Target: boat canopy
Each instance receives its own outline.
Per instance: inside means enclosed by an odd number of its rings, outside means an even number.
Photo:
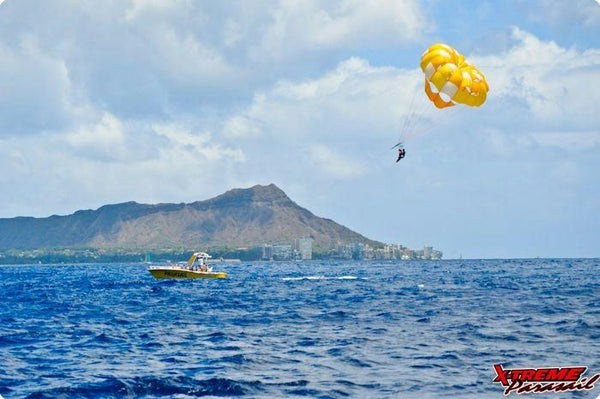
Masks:
[[[190,258],[188,261],[188,265],[192,265],[197,259],[201,259],[202,260],[211,258],[212,257],[208,254],[204,252],[195,252]]]

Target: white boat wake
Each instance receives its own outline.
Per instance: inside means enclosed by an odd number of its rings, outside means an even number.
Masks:
[[[311,276],[289,277],[285,277],[281,279],[284,281],[291,281],[312,280],[349,280],[364,279],[366,280],[368,278],[361,278],[354,276],[328,276],[318,275],[316,276]]]

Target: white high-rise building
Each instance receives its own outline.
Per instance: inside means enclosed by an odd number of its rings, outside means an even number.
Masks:
[[[303,260],[311,260],[312,258],[312,247],[313,239],[310,237],[302,237],[297,240],[298,242],[298,250],[300,254],[300,258]]]

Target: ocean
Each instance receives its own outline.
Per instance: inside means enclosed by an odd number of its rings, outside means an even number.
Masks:
[[[155,280],[142,264],[0,266],[0,395],[9,398],[237,397],[259,398],[502,398],[504,387],[496,381],[495,363],[510,368],[588,366],[586,377],[600,372],[600,259],[531,259],[523,260],[471,260],[348,262],[334,261],[216,264],[214,269],[230,273],[225,280]],[[569,393],[510,395],[540,398],[596,398],[600,393],[600,381],[594,390]]]

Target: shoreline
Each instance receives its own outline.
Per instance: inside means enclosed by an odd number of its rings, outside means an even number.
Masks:
[[[364,259],[360,260],[346,259],[323,259],[301,260],[275,260],[271,261],[265,260],[248,260],[232,259],[214,260],[209,263],[214,264],[234,264],[238,265],[244,263],[260,264],[279,263],[311,263],[328,262],[351,263],[372,263],[376,262],[385,263],[398,263],[421,262],[427,263],[438,262],[460,262],[483,261],[527,261],[538,260],[553,261],[576,260],[600,260],[600,257],[551,257],[547,258],[539,257],[531,257],[527,258],[475,258],[429,259]],[[145,266],[169,264],[173,262],[154,262],[148,263],[144,262],[118,261],[105,262],[101,261],[95,262],[75,262],[45,263],[0,263],[0,267],[39,266],[47,267],[60,266],[96,266],[100,265],[111,266],[130,265]]]

